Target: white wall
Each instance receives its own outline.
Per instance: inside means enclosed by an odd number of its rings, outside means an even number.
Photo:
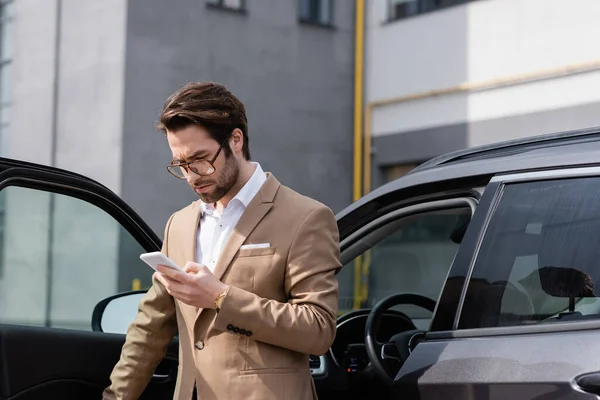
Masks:
[[[374,101],[454,86],[462,83],[485,81],[591,61],[600,60],[600,46],[595,45],[594,39],[600,36],[600,0],[575,0],[571,2],[560,0],[482,0],[383,25],[388,2],[384,0],[368,1],[367,58],[366,101]],[[379,135],[459,123],[484,121],[600,102],[600,71],[473,93],[447,95],[377,108],[373,115],[373,135]],[[503,139],[496,134],[484,138],[479,130],[471,142],[475,144]],[[579,129],[578,118],[571,118],[574,123],[562,128]],[[587,124],[596,122],[588,118],[580,118]],[[515,136],[527,135],[526,131]]]
[[[121,170],[127,2],[122,0],[62,0],[58,105],[58,131],[56,166],[76,171],[96,179],[118,193],[121,189]],[[6,156],[49,165],[51,160],[55,62],[57,0],[20,0],[14,2],[15,10],[14,24],[13,101],[10,136],[8,140]]]
[[[121,188],[121,161],[123,126],[127,0],[63,0],[63,17],[60,60],[61,64],[60,73],[57,166],[73,170],[100,181],[114,191],[120,194]]]
[[[366,2],[367,14],[365,67],[366,85],[365,90],[367,102],[375,101],[457,85],[467,79],[467,9],[463,7],[455,7],[395,22],[386,23],[387,13],[387,0],[371,0]],[[377,108],[373,115],[373,135],[379,135],[447,124],[449,120],[464,121],[467,117],[467,102],[464,96],[431,98],[408,103]]]
[[[3,154],[8,157],[16,157],[24,160],[48,164],[51,160],[52,116],[55,36],[56,32],[56,1],[20,0],[13,3],[14,9],[12,47],[13,51],[11,88],[12,92],[11,123],[9,135],[6,139],[7,147]]]
[[[600,15],[600,2],[596,0],[577,0],[566,2],[559,0],[488,0],[474,3],[467,7],[469,11],[469,81],[488,80],[506,76],[524,74],[594,61],[600,61],[600,48],[593,39],[600,37],[600,26],[597,22]],[[582,106],[600,102],[600,71],[567,76],[499,89],[469,94],[469,122],[477,122],[520,115],[523,119],[532,114],[536,124],[526,123],[516,126],[510,132],[493,129],[485,131],[474,129],[470,131],[470,145],[484,144],[505,139],[544,133],[535,126],[546,126],[546,120],[552,116],[544,111],[556,110],[563,116],[560,121],[569,121],[546,128],[546,132],[582,128],[592,125],[600,125],[600,112],[590,114],[589,107]]]
[[[53,229],[55,236],[52,246],[49,240],[49,196],[33,190],[8,187],[0,193],[6,200],[4,227],[5,243],[2,264],[4,272],[0,277],[0,322],[42,324],[45,318],[48,275],[48,253],[52,255],[51,317],[54,325],[89,328],[92,309],[96,302],[117,291],[119,226],[112,218],[91,204],[63,196],[57,196]],[[121,182],[121,165],[127,2],[122,0],[62,0],[58,104],[58,132],[56,145],[55,166],[75,171],[94,178],[119,194]],[[14,66],[11,126],[6,156],[43,164],[50,164],[52,160],[52,129],[54,98],[57,0],[19,0],[14,2]]]

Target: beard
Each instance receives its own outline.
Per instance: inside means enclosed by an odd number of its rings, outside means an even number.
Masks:
[[[218,201],[231,191],[239,179],[240,169],[238,162],[232,155],[227,155],[223,168],[220,175],[216,181],[206,180],[201,180],[202,184],[211,183],[215,184],[212,192],[199,194],[200,199],[205,203],[210,204]]]

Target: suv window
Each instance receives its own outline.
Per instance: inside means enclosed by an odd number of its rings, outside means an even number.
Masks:
[[[600,317],[600,302],[596,296],[597,287],[600,274],[600,178],[565,179],[509,184],[503,188],[500,201],[491,219],[476,261],[461,314],[459,328],[479,328],[569,321]]]
[[[4,204],[4,214],[0,229],[3,234],[1,246],[0,305],[0,323],[55,327],[84,330],[91,330],[91,318],[94,306],[104,298],[122,291],[131,290],[133,280],[149,287],[153,271],[140,260],[138,255],[145,251],[132,236],[111,216],[96,206],[73,197],[27,188],[10,186],[0,191],[0,204]]]
[[[467,207],[445,210],[434,210],[408,216],[391,222],[362,238],[361,243],[371,245],[370,249],[346,265],[338,275],[340,286],[340,304],[339,308],[342,313],[353,309],[370,308],[389,295],[409,292],[423,295],[437,301],[448,272],[459,246],[460,236],[455,235],[467,226],[471,216],[471,209]],[[431,316],[429,311],[413,306],[398,306],[398,310],[404,312],[417,323],[420,319],[426,326]]]

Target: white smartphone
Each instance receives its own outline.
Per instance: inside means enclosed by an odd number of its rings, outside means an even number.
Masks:
[[[156,252],[144,253],[140,255],[140,259],[142,260],[156,271],[157,265],[164,265],[171,268],[185,273],[181,267],[180,267],[163,253],[159,251]]]

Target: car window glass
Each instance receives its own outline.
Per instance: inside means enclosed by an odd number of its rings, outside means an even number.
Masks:
[[[596,297],[600,276],[600,189],[600,178],[580,178],[509,184],[503,190],[499,204],[491,219],[477,258],[461,314],[459,328],[476,328],[573,321],[600,317],[600,300]]]
[[[437,301],[448,272],[461,241],[454,235],[468,224],[471,214],[470,208],[457,208],[453,209],[429,211],[406,217],[387,224],[369,237],[366,241],[375,243],[370,249],[346,265],[338,275],[340,287],[340,303],[339,308],[341,313],[363,308],[370,308],[387,296],[399,293],[417,293]],[[405,313],[417,323],[422,322],[427,329],[431,313],[415,306],[399,306],[395,308]],[[374,241],[373,236],[380,237]]]
[[[0,227],[2,234],[0,268],[0,323],[54,327],[83,330],[91,330],[91,317],[95,305],[105,297],[137,287],[151,285],[151,271],[138,257],[144,251],[134,238],[111,216],[96,206],[81,200],[64,195],[26,188],[11,186],[0,191],[0,202],[4,207]]]

